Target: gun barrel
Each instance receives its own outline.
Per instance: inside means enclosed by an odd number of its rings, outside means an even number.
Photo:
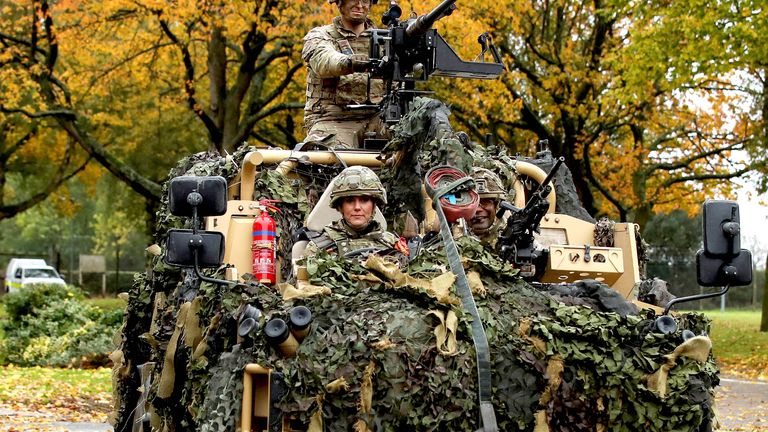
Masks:
[[[564,162],[564,157],[560,156],[562,157],[557,158],[556,162],[553,167],[547,175],[545,179],[541,182],[536,190],[534,190],[534,193],[545,187],[550,183],[557,173],[558,169]]]
[[[406,28],[405,32],[407,37],[414,37],[423,34],[433,26],[436,21],[446,15],[448,15],[456,8],[455,4],[457,0],[445,0],[434,9],[428,13],[420,16]]]

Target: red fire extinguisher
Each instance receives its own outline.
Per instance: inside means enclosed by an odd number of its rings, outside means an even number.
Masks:
[[[276,227],[274,219],[270,216],[269,211],[280,211],[271,204],[272,200],[259,200],[261,211],[253,222],[252,257],[253,259],[252,272],[256,280],[264,284],[276,284],[276,248],[277,244],[276,233]]]

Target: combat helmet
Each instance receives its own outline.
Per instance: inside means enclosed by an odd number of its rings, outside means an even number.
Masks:
[[[493,172],[485,168],[477,167],[473,167],[473,176],[477,193],[479,194],[480,198],[490,198],[498,200],[507,199],[507,193],[500,178]]]
[[[333,181],[331,185],[330,206],[335,209],[339,200],[348,196],[367,196],[372,198],[380,208],[387,203],[386,191],[377,175],[369,168],[362,166],[350,166],[342,171]]]

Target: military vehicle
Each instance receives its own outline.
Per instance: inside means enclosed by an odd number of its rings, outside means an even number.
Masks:
[[[118,349],[114,351],[115,431],[393,431],[398,430],[525,431],[707,431],[715,428],[714,389],[719,380],[705,315],[692,313],[669,314],[673,305],[692,298],[678,298],[656,306],[637,300],[643,282],[642,240],[635,224],[593,220],[573,202],[567,170],[545,150],[534,158],[513,157],[489,144],[472,148],[447,123],[448,108],[436,101],[415,96],[411,85],[390,94],[393,136],[382,149],[333,150],[306,143],[298,150],[242,148],[232,155],[197,154],[180,162],[170,175],[167,199],[159,213],[152,270],[134,278]],[[307,240],[340,215],[328,205],[333,177],[352,164],[377,170],[388,191],[389,203],[374,216],[383,224],[406,234],[410,253],[408,265],[399,267],[386,260],[387,250],[358,250],[340,256],[323,252],[304,258]],[[697,255],[699,284],[725,288],[696,298],[718,295],[751,279],[750,253],[739,246],[737,205],[728,201],[704,203],[705,246]],[[472,178],[463,176],[475,163],[502,176],[511,194],[498,215],[506,221],[495,247],[486,247],[470,234],[462,217],[474,209],[450,207],[475,190]],[[453,0],[438,13],[426,14],[427,21],[394,19],[383,44],[414,39],[430,60],[438,44],[429,22],[445,15]],[[401,61],[395,68],[379,62],[380,70],[403,71],[402,80],[430,75],[438,63],[404,61],[396,46],[387,46],[388,60]],[[441,69],[447,74],[493,75],[468,62]],[[419,21],[419,32],[407,32]]]

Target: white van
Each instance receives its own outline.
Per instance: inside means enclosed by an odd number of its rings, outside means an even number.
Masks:
[[[35,284],[47,284],[66,285],[66,283],[52,266],[47,265],[45,261],[41,259],[27,259],[15,258],[10,260],[6,270],[4,286],[4,291],[9,293],[17,290],[26,285]]]

